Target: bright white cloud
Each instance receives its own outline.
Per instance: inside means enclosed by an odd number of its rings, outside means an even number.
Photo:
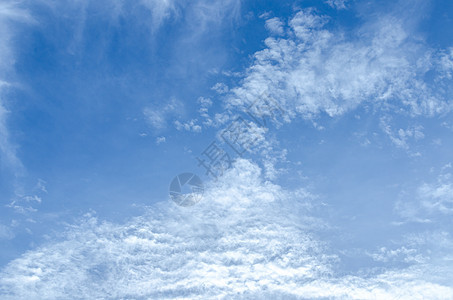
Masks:
[[[0,274],[0,292],[3,299],[37,298],[56,299],[69,297],[90,298],[180,298],[185,297],[200,299],[224,297],[231,298],[314,298],[323,297],[334,298],[369,299],[382,298],[391,299],[399,297],[416,299],[426,297],[433,299],[447,299],[453,297],[453,288],[425,280],[421,271],[413,268],[391,271],[363,278],[351,275],[345,276],[336,274],[333,267],[338,258],[330,254],[326,245],[317,238],[312,230],[324,226],[320,220],[309,216],[310,207],[316,204],[304,190],[290,193],[273,184],[261,180],[260,169],[246,160],[240,160],[218,182],[210,184],[202,201],[192,208],[182,208],[166,203],[152,208],[150,212],[125,224],[100,223],[94,218],[89,216],[79,225],[71,228],[63,241],[50,243],[11,262]]]
[[[265,92],[278,101],[291,118],[300,115],[307,120],[325,112],[330,116],[339,116],[363,103],[371,103],[374,107],[385,110],[391,109],[401,113],[408,113],[412,115],[432,115],[452,110],[449,96],[441,93],[421,79],[429,69],[437,73],[438,79],[442,81],[439,70],[429,67],[434,63],[429,57],[430,49],[420,41],[412,38],[410,31],[406,29],[404,23],[395,18],[382,16],[352,33],[328,30],[326,26],[328,19],[318,15],[311,9],[298,12],[288,23],[289,31],[285,38],[268,37],[265,41],[266,49],[255,53],[254,61],[242,83],[239,87],[232,89],[232,94],[228,101],[229,106],[242,109]]]

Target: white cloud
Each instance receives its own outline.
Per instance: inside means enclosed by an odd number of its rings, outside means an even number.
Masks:
[[[14,71],[15,54],[13,42],[16,31],[16,27],[21,23],[31,23],[33,21],[27,11],[20,7],[20,3],[13,1],[2,1],[0,4],[0,65],[0,158],[3,165],[11,169],[15,176],[19,176],[23,171],[23,166],[16,154],[16,147],[11,143],[11,139],[7,124],[7,119],[9,112],[6,106],[6,93],[11,86],[9,82],[9,78]]]
[[[213,126],[214,124],[214,122],[209,114],[209,109],[212,105],[212,101],[210,98],[200,97],[199,98],[197,101],[200,105],[200,107],[198,111],[201,117],[204,119],[202,123],[206,126]]]
[[[371,299],[416,298],[447,299],[453,297],[453,288],[426,276],[424,266],[385,271],[369,276],[342,275],[335,272],[336,256],[330,254],[326,245],[312,232],[313,228],[324,226],[323,222],[308,215],[313,198],[303,191],[291,193],[274,184],[262,180],[261,169],[245,160],[240,160],[222,179],[208,187],[205,198],[199,205],[185,210],[166,203],[152,208],[150,212],[125,224],[102,223],[89,216],[79,225],[72,227],[62,241],[51,242],[25,254],[10,263],[0,274],[0,294],[4,299],[63,298],[188,298],[314,298],[318,297]],[[304,10],[293,18],[289,25],[292,31],[286,39],[268,38],[266,42],[268,48],[256,54],[256,60],[244,81],[244,85],[234,90],[237,99],[231,99],[230,104],[244,106],[268,88],[273,97],[279,100],[291,116],[299,114],[309,119],[323,111],[335,117],[370,99],[385,103],[390,99],[397,99],[414,114],[432,114],[447,109],[440,98],[428,97],[430,90],[413,75],[419,71],[415,65],[407,35],[398,24],[391,28],[384,26],[362,42],[348,41],[323,28],[325,19]],[[169,116],[179,113],[180,104],[172,103],[159,108],[146,108],[143,113],[152,126],[158,129],[165,128]],[[438,201],[450,191],[442,185],[421,189],[421,196]],[[397,142],[406,143],[408,138],[424,138],[420,128],[400,129],[394,137]],[[215,19],[217,10],[206,4],[198,7],[202,24]],[[400,255],[413,254],[410,249],[403,248],[396,250],[384,250],[382,255],[375,258],[383,260]],[[185,124],[178,122],[181,129],[195,130],[196,119]],[[214,120],[223,124],[229,120],[226,114],[217,114]],[[272,164],[269,168],[267,178],[275,174]],[[211,102],[202,100],[202,108],[208,108]],[[34,198],[23,199],[28,202],[39,201]]]
[[[27,10],[22,7],[23,3],[18,1],[2,1],[0,4],[0,107],[0,179],[7,181],[15,195],[8,205],[3,202],[4,207],[8,207],[13,208],[15,212],[26,214],[36,211],[33,202],[38,204],[42,201],[38,195],[31,196],[23,192],[24,188],[22,180],[26,172],[22,162],[18,156],[16,151],[17,147],[14,143],[8,125],[8,119],[13,112],[10,107],[13,107],[8,100],[8,93],[18,85],[12,80],[15,72],[16,49],[15,44],[18,29],[22,26],[34,23],[33,19],[30,15]],[[0,239],[12,239],[15,235],[14,229],[0,223]]]
[[[208,108],[212,106],[212,100],[210,98],[200,97],[199,97],[197,101],[201,106],[203,108]]]
[[[15,212],[26,215],[32,212],[36,212],[37,210],[37,206],[42,203],[42,198],[38,195],[25,195],[16,191],[16,193],[15,197],[6,207],[12,208]],[[38,190],[38,193],[46,192],[48,191]]]
[[[400,148],[407,150],[410,148],[409,144],[409,140],[412,139],[416,141],[424,138],[425,136],[423,132],[423,126],[419,125],[410,126],[406,129],[399,128],[395,133],[391,127],[389,118],[382,117],[380,121],[380,125],[382,129],[388,136],[394,145]]]
[[[17,225],[21,223],[23,217],[27,218],[26,222],[34,222],[29,214],[37,211],[37,207],[42,201],[39,193],[46,192],[44,182],[39,180],[36,186],[29,191],[24,191],[27,190],[24,178],[26,174],[26,169],[17,153],[18,146],[14,143],[14,139],[8,126],[8,121],[11,115],[15,113],[13,104],[9,101],[8,96],[10,92],[17,88],[20,84],[15,81],[15,67],[18,36],[18,32],[26,26],[34,25],[36,22],[25,7],[24,1],[2,1],[0,5],[0,116],[0,178],[6,182],[2,182],[12,190],[8,191],[15,194],[12,198],[2,202],[4,207],[12,208],[15,212],[25,215],[20,217],[16,215],[12,218],[19,218],[10,223],[10,228],[6,225],[0,225],[0,238],[13,239],[17,232]],[[8,213],[5,216],[5,220],[11,217]],[[5,205],[5,201],[9,201],[9,204]]]
[[[453,66],[453,48],[449,48],[443,53],[441,53],[439,61],[440,65],[440,68],[444,74],[448,79],[451,79],[452,78]]]
[[[222,24],[226,21],[231,21],[239,18],[240,16],[241,0],[199,0],[191,4],[188,9],[189,13],[190,23],[187,25],[191,27],[191,39],[195,38],[218,26]]]
[[[424,277],[422,269],[410,268],[383,272],[374,276],[362,277],[336,274],[333,267],[338,258],[330,254],[327,246],[314,235],[313,228],[325,226],[320,220],[309,216],[310,207],[316,204],[303,191],[287,192],[277,185],[262,181],[259,168],[246,160],[240,160],[217,182],[208,185],[204,199],[192,208],[181,208],[166,202],[154,207],[148,213],[125,224],[101,223],[89,215],[81,224],[70,228],[64,240],[50,243],[23,255],[4,268],[0,276],[0,294],[3,299],[58,299],[72,297],[88,299],[99,298],[190,298],[195,299],[218,298],[258,298],[262,299],[291,298],[375,299],[412,298],[447,299],[453,297],[453,289]]]
[[[155,106],[153,107],[144,107],[143,113],[146,118],[146,120],[154,129],[159,130],[166,128],[167,126],[168,119],[179,115],[183,113],[184,109],[183,103],[175,99],[172,99],[160,107]]]
[[[348,2],[348,0],[326,0],[325,2],[330,6],[337,9],[346,9],[346,2]]]
[[[201,132],[202,129],[200,125],[197,124],[198,120],[196,119],[195,119],[190,120],[190,121],[182,123],[178,120],[177,119],[174,123],[177,130],[182,131],[182,130],[196,132]]]
[[[7,125],[7,111],[2,104],[2,100],[1,96],[2,92],[0,89],[0,156],[2,163],[13,170],[16,175],[22,173],[23,166],[16,154],[16,148],[10,141],[10,136],[9,131]]]
[[[150,11],[152,15],[152,29],[154,30],[158,28],[166,18],[168,18],[173,14],[174,14],[176,9],[175,4],[176,1],[172,0],[141,0],[140,3]]]
[[[383,262],[396,261],[400,261],[408,263],[414,262],[421,263],[425,261],[425,259],[422,255],[418,253],[417,249],[413,248],[408,248],[404,246],[396,249],[387,249],[386,247],[382,247],[377,251],[373,253],[368,253],[368,255],[372,257],[375,261]]]
[[[10,239],[14,238],[14,234],[13,233],[9,227],[2,224],[0,224],[0,240],[5,239]]]
[[[423,182],[412,192],[407,192],[400,197],[401,199],[397,201],[395,208],[400,216],[410,221],[423,222],[435,222],[440,216],[444,215],[448,216],[453,214],[453,175],[451,172],[451,164],[447,164],[441,171],[434,182]]]
[[[275,35],[283,35],[284,31],[284,24],[279,18],[275,17],[267,20],[266,19],[265,26],[269,32]]]
[[[41,179],[38,179],[37,183],[34,188],[34,190],[39,191],[37,192],[42,192],[47,193],[46,183],[47,182]]]
[[[216,83],[211,89],[215,91],[220,94],[222,94],[227,93],[229,89],[228,86],[223,83]]]
[[[443,214],[453,214],[453,181],[450,174],[441,176],[438,181],[439,182],[433,184],[429,184],[425,183],[418,189],[418,195],[422,202],[421,203],[424,208],[430,212],[439,212]]]
[[[166,142],[166,138],[164,137],[157,137],[156,140],[156,144],[158,144],[158,145],[162,143],[165,143]]]
[[[448,94],[443,94],[433,86],[423,81],[423,76],[429,70],[433,71],[439,80],[442,80],[437,69],[433,69],[429,54],[433,51],[418,39],[413,39],[410,30],[406,29],[403,21],[389,16],[381,16],[367,23],[354,32],[347,32],[328,30],[325,24],[329,21],[326,17],[317,15],[313,10],[308,9],[299,12],[288,22],[289,31],[284,38],[269,37],[265,41],[266,48],[254,54],[254,61],[240,86],[232,89],[232,93],[228,100],[229,107],[242,109],[264,92],[278,101],[290,117],[301,116],[307,119],[317,117],[321,112],[333,117],[341,115],[364,103],[370,103],[376,108],[414,115],[425,115],[429,116],[450,111],[452,107]]]
[[[73,39],[72,48],[77,47],[78,43],[82,42],[85,28],[85,23],[88,19],[88,11],[93,9],[97,10],[97,17],[108,17],[113,24],[116,23],[121,16],[125,16],[130,13],[134,14],[136,9],[142,13],[149,14],[144,23],[148,26],[150,32],[156,31],[162,24],[165,20],[173,16],[177,16],[177,0],[141,0],[137,1],[132,5],[127,1],[122,0],[114,1],[96,0],[98,1],[88,0],[64,0],[60,1],[44,0],[40,0],[39,4],[46,6],[55,14],[61,14],[62,11],[67,12],[72,12],[71,17],[74,24],[72,35]],[[99,10],[100,6],[103,10]]]
[[[159,111],[155,109],[147,108],[145,108],[143,112],[145,116],[147,121],[155,128],[157,129],[161,129],[166,127],[165,110],[163,111]]]

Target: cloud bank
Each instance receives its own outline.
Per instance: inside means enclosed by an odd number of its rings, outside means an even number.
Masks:
[[[236,299],[315,298],[330,298],[373,299],[378,298],[445,299],[453,297],[453,288],[427,280],[421,266],[415,265],[406,269],[394,270],[389,269],[360,276],[342,275],[336,270],[337,256],[330,253],[329,247],[317,237],[315,230],[327,226],[320,220],[310,216],[310,208],[317,204],[314,196],[303,190],[288,192],[276,185],[261,180],[261,169],[247,160],[239,160],[234,167],[220,180],[209,187],[202,202],[190,209],[184,209],[165,203],[150,209],[149,213],[123,224],[99,223],[93,216],[87,216],[80,225],[70,227],[59,242],[51,242],[11,262],[0,274],[0,294],[3,299],[58,299],[70,297],[74,299],[169,298],[190,298],[195,299],[218,298]]]

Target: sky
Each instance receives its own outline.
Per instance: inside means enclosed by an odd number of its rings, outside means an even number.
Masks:
[[[262,1],[248,0],[2,0],[0,6],[0,295],[1,299],[453,299],[453,1],[446,0],[408,0],[386,1],[334,0]]]

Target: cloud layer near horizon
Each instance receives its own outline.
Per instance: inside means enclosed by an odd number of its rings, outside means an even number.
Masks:
[[[71,295],[72,299],[169,298],[183,298],[202,299],[219,297],[234,298],[315,298],[319,297],[369,299],[380,298],[445,299],[453,297],[453,288],[427,280],[422,266],[415,265],[403,270],[388,270],[364,276],[341,275],[334,270],[338,257],[330,253],[329,246],[316,237],[315,228],[326,226],[320,220],[310,216],[310,209],[315,203],[314,197],[304,190],[286,192],[276,185],[262,181],[260,168],[246,160],[239,160],[235,166],[218,182],[209,187],[202,202],[188,210],[166,203],[150,208],[149,212],[124,224],[100,223],[93,216],[87,216],[80,225],[70,227],[59,242],[51,242],[11,262],[1,273],[0,290],[3,299],[15,299],[20,298],[61,299]]]

